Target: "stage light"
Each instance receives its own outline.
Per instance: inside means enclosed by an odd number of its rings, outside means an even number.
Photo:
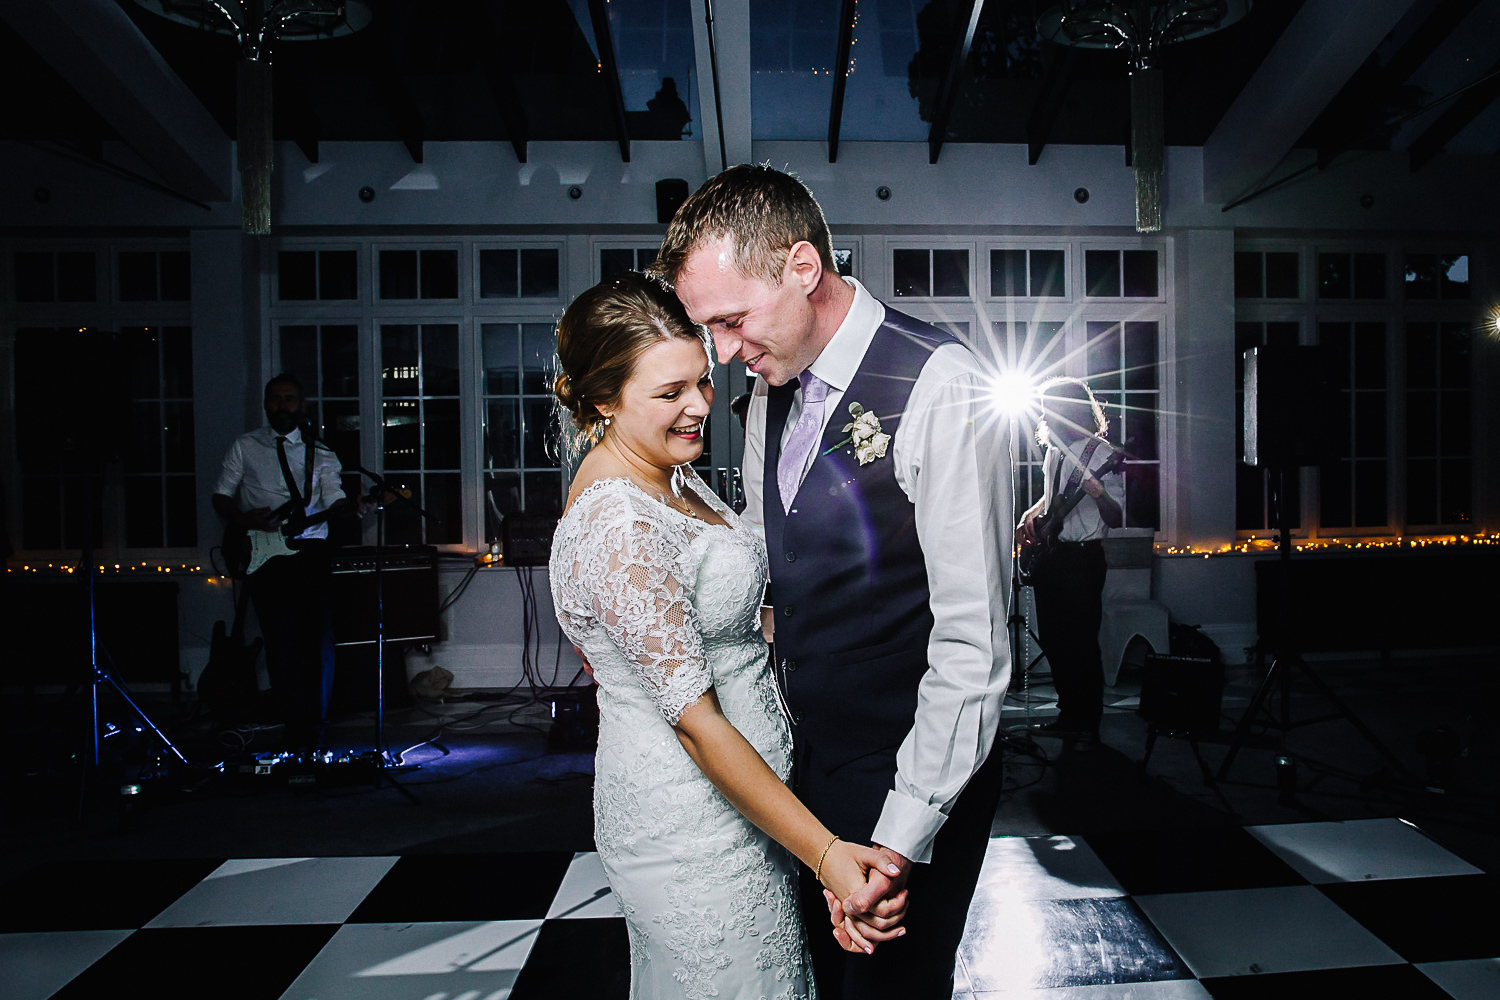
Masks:
[[[997,410],[1011,416],[1021,416],[1031,408],[1035,400],[1036,388],[1032,380],[1026,372],[1014,369],[1000,373],[994,380],[993,404]]]

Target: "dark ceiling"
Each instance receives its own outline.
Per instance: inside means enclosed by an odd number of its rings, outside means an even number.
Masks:
[[[403,141],[419,160],[424,141],[508,140],[524,158],[527,141],[616,140],[622,127],[631,139],[695,138],[699,114],[688,0],[631,0],[606,6],[616,86],[597,50],[589,0],[447,0],[368,0],[375,16],[367,29],[334,40],[282,44],[274,56],[274,117],[276,138],[296,141],[312,160],[322,140]],[[751,31],[754,138],[805,138],[826,135],[843,10],[855,8],[870,20],[850,28],[855,66],[866,74],[850,73],[844,138],[926,138],[971,0],[864,0],[857,6],[836,0],[752,0]],[[1029,143],[1034,162],[1047,143],[1121,145],[1129,135],[1129,82],[1123,54],[1061,47],[1038,39],[1030,0],[987,0],[958,80],[943,139],[956,142]],[[1465,132],[1467,148],[1487,141],[1472,132],[1496,118],[1500,64],[1449,67],[1457,35],[1490,13],[1500,18],[1500,0],[1416,0],[1405,18],[1308,130],[1301,143],[1328,158],[1350,149],[1412,149],[1414,168]],[[1303,0],[1256,0],[1248,17],[1218,34],[1168,48],[1163,55],[1168,145],[1202,145],[1300,9]],[[87,153],[117,135],[11,27],[0,20],[0,83],[12,97],[0,112],[0,138],[62,142]],[[231,138],[235,133],[236,47],[231,39],[161,18],[131,0],[117,2]],[[859,103],[859,88],[880,85],[896,104]],[[1436,85],[1469,88],[1435,108]]]

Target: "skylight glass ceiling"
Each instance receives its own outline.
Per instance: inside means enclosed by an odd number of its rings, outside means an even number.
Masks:
[[[664,140],[694,137],[699,132],[698,83],[696,74],[689,0],[618,0],[607,5],[611,36],[614,44],[631,139]],[[587,0],[569,0],[582,24],[590,24]],[[586,34],[593,41],[591,29]]]
[[[799,140],[821,140],[827,137],[833,82],[833,67],[837,52],[839,0],[758,0],[750,5],[752,96],[752,135],[754,139]]]
[[[948,28],[951,5],[941,0],[865,0],[858,5],[841,132],[844,140],[926,141],[931,126],[923,119],[923,103],[931,104],[952,43]]]

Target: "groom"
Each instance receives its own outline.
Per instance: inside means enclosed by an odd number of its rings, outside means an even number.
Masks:
[[[951,997],[955,956],[1001,790],[1000,754],[990,754],[1011,669],[1005,629],[1012,516],[1005,428],[992,409],[993,390],[972,353],[954,337],[880,303],[857,281],[838,276],[825,217],[807,189],[788,173],[742,164],[716,175],[685,202],[670,225],[654,268],[672,283],[692,319],[710,328],[721,363],[738,357],[758,376],[748,414],[744,470],[746,520],[763,528],[770,558],[777,664],[793,722],[796,792],[821,820],[844,839],[877,843],[896,855],[903,873],[891,879],[872,872],[870,885],[842,905],[857,927],[877,935],[908,889],[904,937],[881,944],[872,955],[844,953],[827,931],[828,907],[811,873],[803,872],[802,899],[820,991],[825,997]]]

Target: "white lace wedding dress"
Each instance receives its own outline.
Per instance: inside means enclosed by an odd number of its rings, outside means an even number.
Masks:
[[[758,607],[767,565],[764,545],[696,476],[687,482],[729,526],[712,525],[671,508],[626,479],[601,479],[583,490],[558,526],[551,556],[551,591],[559,620],[568,637],[587,655],[599,687],[600,731],[594,794],[596,845],[628,924],[634,1000],[722,998],[729,1000],[811,1000],[816,996],[798,904],[796,859],[747,820],[713,787],[680,745],[671,725],[712,686],[726,716],[784,781],[790,771],[791,737],[761,635]]]

